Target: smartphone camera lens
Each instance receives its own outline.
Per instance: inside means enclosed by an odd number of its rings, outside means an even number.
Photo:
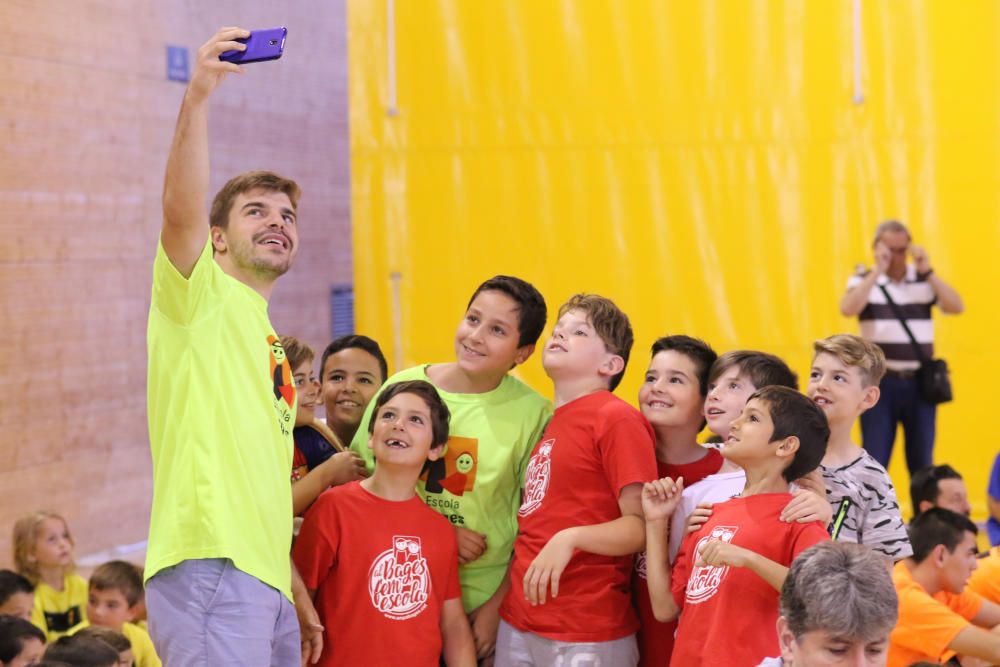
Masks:
[[[269,45],[272,46],[273,46],[277,45],[277,41],[276,39],[273,39],[269,40]]]

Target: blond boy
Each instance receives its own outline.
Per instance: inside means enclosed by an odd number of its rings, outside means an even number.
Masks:
[[[900,513],[895,491],[887,472],[869,453],[854,443],[851,434],[852,427],[859,416],[877,403],[880,395],[879,383],[885,371],[885,356],[878,346],[858,336],[846,334],[839,334],[814,342],[815,355],[810,372],[806,393],[827,416],[831,434],[827,450],[819,468],[834,515],[829,528],[832,539],[863,544],[895,561],[911,556],[912,551]]]

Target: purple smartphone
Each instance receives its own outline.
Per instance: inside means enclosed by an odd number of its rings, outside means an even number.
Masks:
[[[249,38],[235,40],[247,45],[246,51],[227,51],[219,55],[219,60],[240,64],[273,60],[280,58],[283,53],[283,47],[288,30],[284,27],[265,29],[252,31]]]

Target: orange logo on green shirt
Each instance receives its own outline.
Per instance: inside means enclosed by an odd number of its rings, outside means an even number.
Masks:
[[[478,439],[458,436],[450,436],[444,457],[429,463],[421,477],[425,484],[425,490],[429,493],[439,494],[446,490],[453,495],[461,496],[465,493],[474,489],[478,458]]]
[[[279,400],[283,398],[290,409],[294,405],[295,393],[292,371],[287,360],[286,354],[278,338],[273,335],[269,335],[267,340],[270,347],[270,369],[273,382],[275,398]]]

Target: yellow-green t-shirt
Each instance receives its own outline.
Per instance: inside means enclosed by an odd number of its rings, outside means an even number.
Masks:
[[[517,512],[524,473],[532,451],[552,413],[551,403],[518,379],[508,375],[495,390],[479,394],[451,393],[438,388],[439,393],[451,412],[450,435],[445,456],[429,465],[418,483],[417,490],[426,503],[458,526],[487,534],[487,550],[481,557],[458,568],[465,611],[472,611],[490,598],[500,585],[512,556],[513,545],[517,532]],[[367,447],[368,435],[367,427],[375,402],[374,398],[369,404],[351,447],[364,457],[369,469],[373,468],[373,452]],[[424,365],[405,370],[390,377],[382,388],[396,382],[419,379],[431,382]]]
[[[207,243],[189,278],[185,279],[172,264],[159,244],[154,265],[152,298],[148,326],[148,410],[154,486],[145,574],[147,580],[163,569],[189,559],[228,558],[238,568],[291,597],[289,556],[292,534],[292,501],[288,473],[292,464],[295,393],[290,367],[268,317],[266,300],[248,286],[226,274],[213,259],[211,245]]]
[[[37,583],[34,593],[34,604],[31,622],[46,634],[46,642],[50,643],[67,634],[77,625],[86,620],[86,611],[89,591],[87,581],[75,574],[66,574],[64,578],[63,591],[57,591],[43,582]]]

